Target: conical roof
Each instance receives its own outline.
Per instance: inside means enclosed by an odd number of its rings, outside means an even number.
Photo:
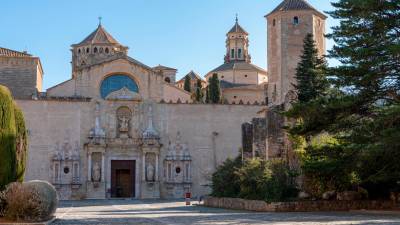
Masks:
[[[270,13],[267,16],[272,14],[276,12],[286,11],[305,10],[311,10],[315,11],[321,15],[325,18],[327,17],[322,13],[317,10],[312,6],[305,0],[285,0],[280,4]]]
[[[99,25],[95,31],[93,32],[88,36],[81,42],[77,45],[96,44],[119,44],[119,42],[110,35],[104,28],[100,23]]]

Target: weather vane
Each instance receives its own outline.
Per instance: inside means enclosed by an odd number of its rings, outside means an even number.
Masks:
[[[101,25],[102,17],[100,15],[98,18],[99,22],[99,27]]]

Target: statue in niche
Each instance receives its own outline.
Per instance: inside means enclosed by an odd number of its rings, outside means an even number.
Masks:
[[[101,169],[98,162],[95,162],[92,168],[92,181],[95,182],[100,182],[101,180]]]
[[[154,166],[150,163],[147,165],[146,172],[146,179],[148,182],[152,182],[156,180],[154,178],[155,174],[155,170]]]
[[[129,130],[129,123],[130,119],[124,116],[118,118],[120,123],[119,122],[120,127],[119,125],[119,131],[122,132],[128,132]]]

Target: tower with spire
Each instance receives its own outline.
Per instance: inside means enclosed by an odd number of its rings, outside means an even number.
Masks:
[[[99,63],[110,58],[121,57],[127,56],[128,47],[122,45],[114,38],[107,32],[101,23],[101,17],[99,17],[99,23],[97,29],[94,31],[82,41],[80,43],[72,45],[72,63],[73,77],[77,70]]]
[[[236,15],[235,23],[234,25],[229,31],[226,36],[226,48],[225,63],[228,63],[232,61],[244,61],[250,63],[251,61],[251,57],[248,50],[249,46],[249,42],[248,35],[249,35],[240,25],[238,20],[238,16]]]
[[[293,86],[296,82],[295,77],[296,69],[302,53],[304,39],[308,33],[313,34],[320,56],[325,54],[325,21],[327,17],[312,6],[305,0],[285,0],[276,7],[273,11],[266,15],[268,36],[267,44],[268,74],[268,101],[273,104],[277,105],[283,103],[289,91],[293,90]]]

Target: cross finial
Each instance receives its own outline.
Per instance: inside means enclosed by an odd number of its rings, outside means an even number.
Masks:
[[[236,13],[236,23],[238,23],[238,13]]]
[[[99,26],[101,26],[102,17],[100,15],[98,18],[99,22]]]

